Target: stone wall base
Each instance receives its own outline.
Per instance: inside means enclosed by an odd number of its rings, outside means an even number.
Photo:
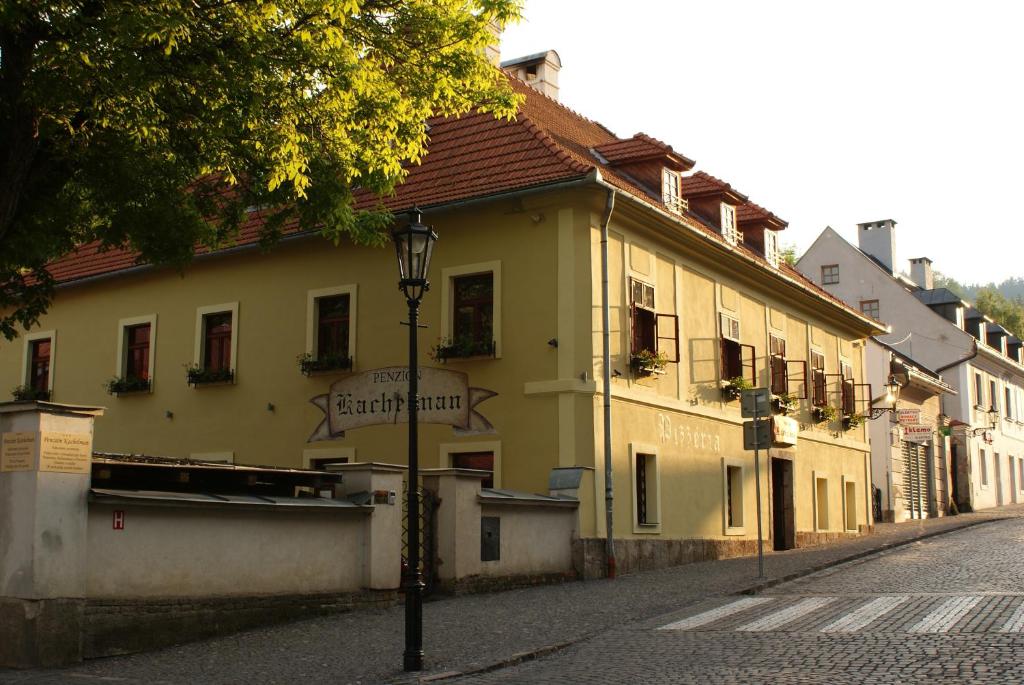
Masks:
[[[354,593],[310,595],[287,595],[199,599],[181,598],[126,600],[114,599],[88,599],[84,611],[84,636],[80,655],[86,659],[138,652],[217,636],[264,625],[331,614],[364,607],[387,607],[397,604],[399,595],[397,591],[367,591]]]
[[[11,598],[0,598],[0,667],[15,668],[58,667],[76,663],[82,661],[82,645],[81,634],[85,599],[61,599],[27,600]]]
[[[435,591],[440,594],[453,595],[474,594],[509,590],[540,585],[558,584],[578,580],[576,572],[566,572],[563,573],[529,574],[506,576],[472,576],[454,580],[443,580],[438,583]]]
[[[616,539],[615,543],[616,563],[616,574],[624,574],[652,570],[698,562],[753,555],[757,553],[757,540],[739,539]],[[582,579],[606,578],[605,543],[604,538],[583,538],[573,541],[574,568]],[[771,549],[771,541],[765,541],[766,551]]]
[[[796,531],[795,540],[797,548],[804,547],[808,547],[833,543],[858,537],[862,534],[858,532],[806,532]]]

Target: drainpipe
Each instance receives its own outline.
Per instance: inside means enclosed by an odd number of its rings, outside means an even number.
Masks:
[[[603,396],[604,469],[606,516],[606,543],[607,577],[614,580],[616,573],[616,563],[613,534],[613,486],[611,416],[610,322],[608,248],[608,229],[615,203],[616,191],[609,187],[607,191],[607,198],[605,211],[601,225],[601,263],[603,371],[602,378],[604,391]]]

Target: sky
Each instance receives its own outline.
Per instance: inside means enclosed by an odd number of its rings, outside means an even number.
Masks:
[[[987,1],[961,2],[899,0],[854,2],[734,0],[695,2],[684,0],[526,0],[523,21],[502,34],[502,60],[554,48],[561,58],[560,101],[625,138],[642,131],[661,140],[788,222],[781,241],[804,251],[827,225],[855,244],[857,223],[891,218],[897,222],[897,260],[905,271],[909,257],[930,257],[938,271],[970,284],[1024,276],[1024,214],[1017,211],[1024,184],[1024,86],[1024,3]]]

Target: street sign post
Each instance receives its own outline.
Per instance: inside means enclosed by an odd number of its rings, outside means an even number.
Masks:
[[[755,486],[758,547],[758,579],[764,579],[761,488],[760,483],[759,450],[762,446],[766,449],[771,445],[771,421],[762,421],[761,417],[770,417],[771,412],[770,408],[771,394],[768,388],[757,388],[741,391],[741,414],[743,418],[753,418],[743,423],[744,449],[754,449],[755,473]]]

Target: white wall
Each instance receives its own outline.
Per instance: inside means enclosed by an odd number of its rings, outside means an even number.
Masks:
[[[499,560],[481,562],[481,575],[492,576],[545,574],[550,573],[570,573],[573,569],[571,549],[576,517],[576,509],[521,505],[504,506],[483,504],[481,516],[500,517],[501,545]]]

